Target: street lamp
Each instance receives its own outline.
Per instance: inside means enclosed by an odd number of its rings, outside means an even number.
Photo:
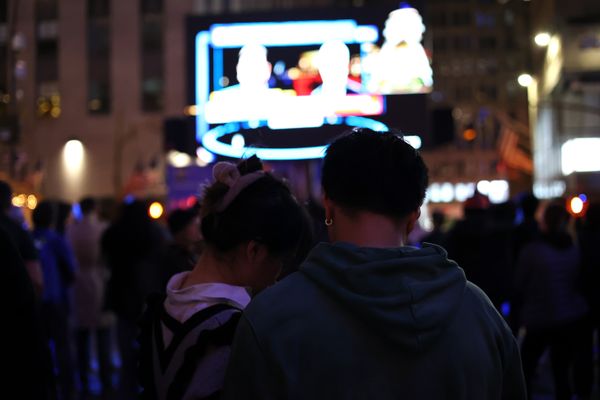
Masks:
[[[520,86],[525,87],[526,87],[530,86],[533,82],[533,78],[530,74],[524,73],[520,75],[519,75],[518,79],[517,79]]]
[[[544,47],[548,46],[551,40],[551,35],[547,32],[539,32],[534,38],[534,42],[540,47]]]

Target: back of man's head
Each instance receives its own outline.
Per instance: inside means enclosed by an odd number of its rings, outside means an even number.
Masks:
[[[80,208],[82,215],[86,216],[87,215],[91,214],[96,208],[96,202],[94,198],[90,197],[84,197],[79,203]]]
[[[383,133],[361,128],[355,128],[333,142],[328,148],[323,167],[322,186],[327,197],[349,211],[366,211],[394,218],[402,218],[419,209],[423,202],[428,184],[428,171],[419,153],[396,133],[389,132]]]
[[[12,201],[12,188],[7,182],[0,180],[0,213],[4,213],[11,207]]]

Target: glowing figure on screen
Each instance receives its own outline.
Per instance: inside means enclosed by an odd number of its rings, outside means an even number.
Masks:
[[[267,50],[263,45],[255,44],[247,44],[240,49],[236,69],[236,76],[239,83],[211,93],[206,109],[206,118],[209,123],[220,123],[232,121],[239,121],[262,120],[267,119],[269,114],[273,112],[277,106],[277,98],[282,92],[278,89],[269,89],[269,82],[273,68],[267,57]]]
[[[268,84],[272,70],[272,66],[267,57],[267,50],[264,46],[256,44],[250,44],[241,48],[239,53],[238,62],[236,67],[237,79],[239,83],[239,89],[246,91],[259,92],[268,88]]]
[[[385,41],[378,53],[374,52],[367,57],[373,58],[367,62],[371,69],[371,75],[367,86],[370,91],[381,93],[422,93],[431,91],[433,83],[432,70],[427,54],[421,43],[425,28],[422,18],[417,10],[413,8],[407,7],[392,11],[386,21],[383,33]]]
[[[360,90],[360,84],[349,79],[350,67],[350,52],[346,44],[340,41],[328,41],[321,45],[316,58],[317,67],[323,83],[314,90],[311,94],[316,94],[328,97],[343,97],[350,93],[358,93]]]

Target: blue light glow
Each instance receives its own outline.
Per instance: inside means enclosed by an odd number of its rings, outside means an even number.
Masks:
[[[74,203],[72,206],[72,213],[75,219],[79,220],[82,219],[83,216],[80,205],[79,203]]]
[[[581,194],[578,196],[581,200],[581,201],[585,203],[586,201],[587,203],[587,196],[585,194]]]
[[[258,148],[233,146],[218,140],[220,137],[237,132],[243,127],[247,127],[247,124],[242,124],[235,122],[230,122],[212,129],[202,136],[202,144],[207,150],[220,155],[233,158],[249,157],[255,155],[261,159],[266,160],[292,160],[315,159],[324,157],[328,145],[298,148]],[[344,123],[350,126],[366,128],[381,132],[387,131],[388,127],[383,123],[368,118],[348,116],[350,117],[331,119],[326,122],[333,124],[340,124]],[[259,126],[263,126],[267,123],[259,120]]]
[[[196,34],[195,77],[195,82],[196,86],[195,91],[195,103],[197,107],[199,107],[208,101],[209,93],[208,70],[209,60],[209,49],[208,45],[210,40],[209,32],[203,31]],[[204,111],[199,111],[196,116],[196,134],[198,142],[200,142],[203,134],[207,133],[209,126],[204,117]]]

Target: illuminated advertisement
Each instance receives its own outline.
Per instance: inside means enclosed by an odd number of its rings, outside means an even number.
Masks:
[[[225,141],[220,139],[244,130],[265,129],[281,131],[314,128],[332,125],[367,127],[379,131],[388,130],[388,126],[380,116],[386,115],[389,96],[431,93],[433,81],[430,57],[422,43],[425,29],[421,15],[417,9],[408,6],[386,12],[383,20],[370,24],[350,18],[291,20],[252,22],[213,22],[202,27],[194,34],[194,100],[198,140],[203,147],[214,153],[231,157],[247,156],[249,151],[264,159],[305,159],[322,157],[325,145],[250,149],[243,140]]]

